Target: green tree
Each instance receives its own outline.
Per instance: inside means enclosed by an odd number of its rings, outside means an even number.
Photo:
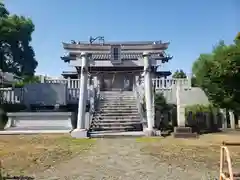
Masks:
[[[218,45],[213,49],[212,53],[208,54],[201,54],[197,60],[193,63],[192,71],[196,78],[197,84],[204,90],[208,97],[211,102],[219,107],[224,108],[233,109],[231,110],[239,111],[240,103],[240,73],[239,69],[240,65],[240,47],[236,40],[232,45],[227,45],[221,40]]]
[[[239,31],[235,39],[236,40],[240,40],[240,33]]]
[[[27,84],[40,83],[41,81],[41,80],[40,76],[34,76],[36,75],[32,76],[24,76],[23,79],[15,84],[15,87],[25,87],[23,86]]]
[[[35,58],[35,54],[30,44],[31,40],[31,35],[34,30],[34,25],[30,19],[22,16],[18,16],[14,14],[10,15],[8,11],[2,2],[0,2],[0,68],[4,72],[11,72],[19,76],[31,76],[33,75],[38,64]]]
[[[195,76],[192,76],[191,79],[191,86],[194,87],[199,87],[198,82],[197,84],[197,80]]]
[[[181,69],[179,70],[178,70],[174,73],[172,77],[175,78],[187,78],[186,73]]]

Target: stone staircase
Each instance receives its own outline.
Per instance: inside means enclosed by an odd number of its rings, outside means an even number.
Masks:
[[[132,91],[103,91],[105,92],[101,92],[101,99],[99,103],[99,107],[97,111],[94,115],[90,129],[91,133],[108,133],[135,131],[142,131],[142,124],[138,112],[134,95]]]

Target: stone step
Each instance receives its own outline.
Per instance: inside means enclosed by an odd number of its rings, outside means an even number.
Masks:
[[[100,104],[99,107],[101,109],[109,108],[109,109],[113,108],[112,109],[116,108],[114,109],[127,109],[125,108],[130,109],[137,109],[137,106],[132,104],[120,104],[122,105],[116,104]]]
[[[124,99],[122,100],[128,99],[132,100],[133,99],[137,99],[133,96],[100,96],[102,100],[103,99]]]
[[[122,101],[108,100],[104,101],[101,101],[98,103],[103,104],[107,104],[105,103],[110,104],[130,104],[128,103],[133,104],[137,104],[135,100],[133,101],[124,101],[126,100]]]
[[[131,109],[127,108],[126,109],[112,108],[108,109],[104,108],[104,109],[99,110],[99,113],[138,113],[138,111],[135,107],[135,109]]]
[[[100,95],[100,97],[109,98],[135,98],[135,96],[131,95]]]
[[[116,123],[114,122],[119,123],[129,123],[127,122],[132,123],[140,123],[142,122],[138,119],[121,119],[117,120],[107,119],[100,120],[96,119],[94,119],[93,118],[92,123]]]
[[[94,122],[96,121],[92,122],[91,128],[92,127],[114,127],[125,126],[123,127],[130,126],[135,127],[137,125],[143,125],[139,122],[134,122],[136,123],[132,122],[123,122],[125,123],[121,122],[106,123],[100,122]]]
[[[115,92],[113,93],[100,93],[101,96],[112,96],[110,95],[115,96],[134,96],[134,93],[121,93],[117,92],[119,93]]]
[[[99,106],[104,105],[110,105],[123,106],[132,105],[136,106],[137,103],[135,102],[112,102],[108,101],[110,102],[102,102],[98,103],[101,105]]]
[[[103,110],[104,111],[110,110],[111,111],[116,111],[114,110],[118,111],[116,110],[123,111],[127,110],[130,111],[131,110],[132,111],[137,110],[137,107],[135,106],[129,106],[131,107],[127,106],[119,106],[121,107],[117,106],[113,107],[114,106],[102,106],[99,111]]]
[[[130,131],[132,132],[119,131],[113,130],[115,131],[94,131],[89,133],[91,138],[111,138],[126,137],[141,137],[145,135],[143,131]]]
[[[135,127],[131,126],[114,126],[108,127],[110,126],[103,126],[99,127],[95,127],[97,128],[91,127],[91,129],[96,131],[96,130],[100,131],[109,130],[122,130],[126,131],[135,129]]]
[[[119,113],[129,113],[129,114],[133,113],[137,114],[135,113],[139,114],[137,109],[136,108],[134,109],[118,109],[116,108],[108,109],[102,108],[104,109],[101,109],[96,113],[100,115],[103,113],[116,113],[114,112]]]
[[[136,103],[136,100],[125,100],[127,99],[123,100],[119,100],[115,99],[112,100],[106,99],[102,100],[101,99],[100,103],[109,103],[107,102],[114,103],[118,103],[122,102],[127,103]]]
[[[135,117],[124,117],[126,118],[121,117],[117,119],[110,116],[105,116],[105,118],[101,117],[95,117],[94,116],[93,121],[111,121],[109,122],[118,121],[119,122],[120,121],[124,122],[125,120],[125,122],[134,121],[142,121],[139,119],[141,118],[137,116]]]
[[[104,99],[112,99],[110,100],[117,99],[124,99],[129,100],[127,99],[131,100],[133,100],[137,99],[133,96],[100,96]]]
[[[116,94],[112,95],[108,94],[110,95],[100,95],[100,97],[107,98],[114,98],[112,97],[117,98],[121,97],[126,98],[135,98],[135,96],[133,95],[126,95]]]
[[[138,112],[136,112],[138,111],[134,112],[130,111],[132,112],[101,112],[100,115],[103,116],[114,116],[118,117],[123,116],[139,116]]]
[[[138,115],[129,115],[125,114],[127,115],[118,115],[120,116],[114,115],[100,115],[99,117],[103,119],[111,119],[115,120],[124,119],[134,119],[138,118],[139,120],[140,116]]]
[[[105,100],[114,101],[114,100],[119,101],[136,101],[136,98],[124,97],[125,98],[115,97],[105,97],[101,98],[101,101]]]
[[[133,91],[101,91],[100,93],[101,95],[105,95],[106,93],[106,95],[113,94],[128,95],[133,95],[134,94]]]
[[[137,107],[136,104],[126,104],[128,103],[124,104],[114,104],[116,103],[111,104],[107,103],[102,103],[101,102],[100,107],[110,107],[108,106],[117,107]]]
[[[138,110],[136,106],[128,106],[130,105],[126,106],[107,106],[104,105],[100,106],[98,111],[100,112],[101,110],[105,111],[109,110],[112,111],[110,110],[115,110],[118,111],[116,110],[122,111],[129,110],[133,111],[131,110]]]

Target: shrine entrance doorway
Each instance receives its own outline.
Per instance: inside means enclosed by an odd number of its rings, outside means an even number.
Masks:
[[[100,82],[100,90],[103,91],[132,91],[133,89],[133,82],[135,77],[133,73],[122,72],[118,72],[108,73],[105,72],[101,74],[99,78]]]

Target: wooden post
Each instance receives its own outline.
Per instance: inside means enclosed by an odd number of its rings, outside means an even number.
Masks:
[[[3,170],[2,164],[2,160],[0,160],[0,180],[3,180],[3,174],[2,170]]]

